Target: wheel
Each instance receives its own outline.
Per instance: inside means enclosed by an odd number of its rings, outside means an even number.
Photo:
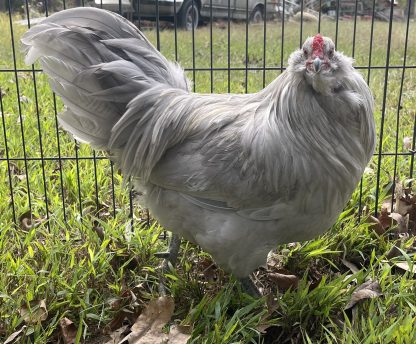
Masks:
[[[250,17],[250,22],[253,23],[259,23],[263,21],[263,11],[261,7],[260,6],[256,6],[258,7],[255,7]]]
[[[192,29],[192,28],[196,29],[198,25],[200,19],[199,8],[195,0],[185,0],[179,12],[179,16],[178,20],[179,22],[179,26],[189,31],[193,30]]]

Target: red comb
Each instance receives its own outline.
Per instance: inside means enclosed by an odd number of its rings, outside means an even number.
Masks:
[[[319,33],[313,37],[312,48],[314,54],[317,55],[321,55],[323,54],[323,50],[324,42],[323,37]]]

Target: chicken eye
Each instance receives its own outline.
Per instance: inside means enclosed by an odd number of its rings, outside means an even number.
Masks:
[[[328,57],[331,58],[333,57],[334,53],[334,48],[331,48],[328,52]]]
[[[308,50],[304,48],[303,51],[303,53],[305,57],[308,56]]]

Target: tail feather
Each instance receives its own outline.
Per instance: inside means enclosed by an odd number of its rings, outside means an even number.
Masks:
[[[85,117],[77,115],[73,112],[68,109],[61,113],[59,117],[60,123],[64,130],[71,132],[75,139],[81,142],[86,143],[94,142],[94,148],[99,149],[106,150],[107,148],[108,139],[107,135],[109,129],[101,125],[101,123],[96,121],[94,117]]]
[[[114,13],[93,8],[76,8],[56,13],[29,30],[21,39],[26,52],[26,63],[30,64],[39,59],[43,69],[48,76],[51,87],[63,100],[67,110],[57,117],[64,128],[78,138],[97,148],[107,149],[113,127],[126,111],[131,100],[150,89],[162,86],[188,90],[188,83],[183,71],[180,67],[168,61],[158,52],[135,26],[122,17]]]

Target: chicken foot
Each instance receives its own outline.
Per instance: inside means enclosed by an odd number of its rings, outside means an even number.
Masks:
[[[248,277],[240,278],[239,280],[241,284],[243,292],[244,292],[254,298],[258,298],[262,296],[261,292],[259,290],[255,284],[250,276],[246,276]]]
[[[176,263],[177,259],[181,242],[181,237],[176,234],[172,234],[169,244],[168,251],[166,252],[156,253],[156,256],[164,259],[161,269],[161,275],[159,285],[159,292],[161,296],[165,296],[167,294],[166,289],[166,280],[164,275],[169,271],[169,262],[173,267]]]
[[[159,285],[159,292],[162,296],[167,294],[166,287],[166,280],[164,274],[169,271],[169,262],[173,267],[176,263],[177,259],[181,242],[181,236],[174,234],[172,234],[169,244],[168,251],[164,252],[156,253],[156,257],[164,259],[161,269],[161,275]],[[239,279],[243,291],[254,298],[262,297],[262,295],[250,276]]]

